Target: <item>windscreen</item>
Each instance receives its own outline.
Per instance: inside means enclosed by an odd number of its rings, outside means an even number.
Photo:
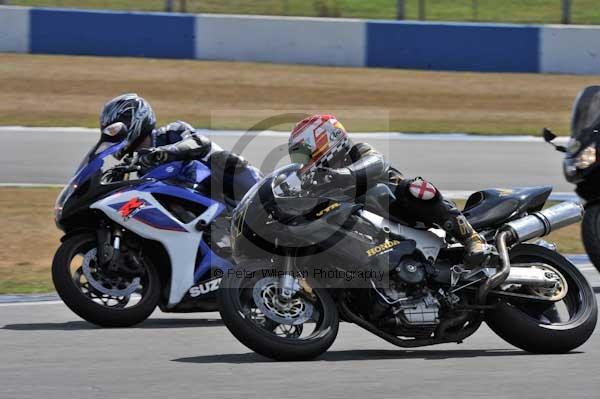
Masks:
[[[95,145],[92,148],[85,156],[76,170],[79,171],[88,164],[99,154],[113,145],[114,143],[104,141],[100,141]]]
[[[600,128],[600,86],[589,86],[580,93],[574,103],[571,127],[571,136],[578,139],[582,138],[581,136],[586,134],[586,129],[593,128],[591,129]]]

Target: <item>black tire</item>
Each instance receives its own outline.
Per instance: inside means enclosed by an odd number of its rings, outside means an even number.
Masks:
[[[521,302],[503,299],[496,309],[486,313],[486,322],[495,333],[509,343],[523,350],[534,353],[566,353],[578,347],[587,341],[593,332],[597,321],[597,302],[592,288],[583,275],[577,268],[559,253],[540,246],[529,244],[523,244],[516,247],[510,252],[511,262],[542,262],[555,268],[564,276],[568,286],[568,292],[563,301],[573,306],[573,312],[569,311],[569,320],[565,322],[552,323],[544,322],[524,311],[526,305]]]
[[[600,204],[594,204],[586,207],[581,228],[582,239],[586,252],[596,269],[600,272]]]
[[[302,361],[312,359],[324,353],[334,342],[338,332],[339,320],[336,304],[327,291],[323,289],[312,289],[323,309],[319,325],[319,331],[316,335],[301,339],[280,337],[272,333],[266,328],[262,328],[244,314],[240,300],[240,292],[244,279],[226,274],[223,278],[218,292],[219,308],[222,320],[231,333],[244,345],[255,352],[272,359],[282,361]],[[247,271],[251,270],[255,271],[262,269],[259,267],[244,269]]]
[[[92,234],[80,234],[69,238],[59,247],[54,257],[52,267],[52,275],[54,286],[63,302],[77,315],[89,322],[104,327],[127,327],[135,325],[147,319],[152,313],[159,302],[161,290],[161,284],[158,273],[152,264],[145,262],[148,286],[145,290],[141,300],[133,306],[125,308],[119,308],[107,307],[95,302],[83,293],[73,280],[70,267],[72,259],[79,254],[96,246],[96,237]]]

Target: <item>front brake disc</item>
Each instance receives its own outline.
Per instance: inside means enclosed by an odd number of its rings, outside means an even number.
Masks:
[[[97,262],[97,249],[93,248],[85,254],[82,266],[82,270],[86,278],[91,286],[100,293],[116,297],[129,296],[135,292],[139,287],[141,281],[139,277],[135,277],[127,287],[123,289],[113,289],[107,288],[100,282],[94,278],[90,269],[90,264],[93,260]]]
[[[279,291],[278,293],[279,282],[278,278],[272,277],[267,277],[258,281],[253,288],[253,298],[256,305],[266,317],[280,324],[289,325],[299,325],[304,323],[311,318],[314,310],[313,305],[300,296],[293,297],[289,302],[283,303],[279,301]]]

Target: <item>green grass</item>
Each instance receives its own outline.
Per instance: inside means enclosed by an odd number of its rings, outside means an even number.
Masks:
[[[50,270],[53,254],[58,247],[61,234],[54,225],[53,218],[53,203],[60,189],[54,188],[0,188],[0,218],[3,227],[0,233],[0,286],[0,293],[41,293],[54,291],[51,279]]]
[[[459,132],[486,134],[522,134],[537,135],[544,125],[561,134],[567,134],[573,100],[583,87],[597,83],[599,77],[578,75],[468,73],[366,68],[347,68],[183,60],[162,60],[137,58],[85,57],[11,54],[0,54],[0,125],[45,126],[78,126],[97,127],[99,110],[107,100],[121,93],[135,91],[152,103],[161,125],[177,119],[186,120],[195,126],[222,129],[249,129],[262,119],[289,112],[318,113],[334,113],[350,131]],[[289,131],[291,125],[274,127]]]
[[[395,19],[397,0],[222,0],[187,0],[187,12],[304,16],[323,16],[380,19]],[[559,23],[561,16],[561,0],[426,0],[426,20],[538,23]],[[45,7],[63,7],[130,10],[163,11],[165,0],[9,0],[9,4]],[[572,0],[572,22],[579,24],[600,24],[600,2],[596,0]],[[407,19],[418,19],[418,0],[405,0]],[[179,0],[175,0],[176,7],[179,8]]]
[[[55,291],[54,287],[48,275],[41,273],[33,280],[29,281],[26,279],[20,279],[0,281],[0,294],[36,294],[49,293]]]

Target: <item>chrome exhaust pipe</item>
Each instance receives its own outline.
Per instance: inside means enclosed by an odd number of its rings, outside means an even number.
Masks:
[[[485,305],[489,292],[502,283],[507,279],[510,273],[510,261],[508,249],[508,242],[512,239],[512,234],[510,230],[504,230],[499,232],[496,238],[496,245],[498,252],[500,262],[494,275],[489,277],[479,288],[477,294],[477,302],[481,305]]]
[[[581,221],[583,217],[583,207],[579,204],[572,202],[564,202],[557,205],[510,222],[504,225],[499,231],[496,237],[496,246],[498,251],[500,263],[495,274],[487,279],[480,287],[477,294],[477,300],[479,304],[485,305],[487,297],[490,291],[506,281],[509,276],[511,267],[508,249],[509,245],[526,241],[535,238],[544,236],[555,230]]]
[[[578,222],[582,220],[583,216],[583,207],[579,204],[572,202],[564,202],[559,204],[516,220],[510,222],[505,225],[512,232],[515,237],[516,241],[520,243],[534,238],[543,237],[553,231]]]

